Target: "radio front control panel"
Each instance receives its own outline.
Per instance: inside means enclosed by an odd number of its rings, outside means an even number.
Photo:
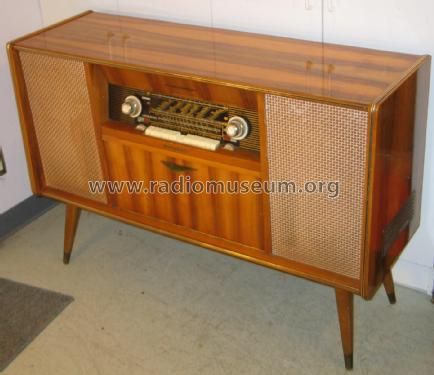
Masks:
[[[112,120],[124,122],[134,126],[138,131],[142,131],[147,135],[210,150],[221,148],[233,150],[237,147],[259,152],[258,115],[254,111],[192,99],[176,97],[153,92],[149,92],[113,85],[109,85],[109,113]]]

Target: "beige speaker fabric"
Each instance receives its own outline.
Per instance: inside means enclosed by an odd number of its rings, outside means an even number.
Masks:
[[[88,180],[101,180],[103,177],[93,123],[84,67],[82,62],[32,53],[20,52],[20,57],[36,135],[39,147],[46,186],[54,188],[86,198],[106,203],[106,196],[102,194],[94,195],[89,192],[88,185]]]
[[[286,180],[293,181],[298,189],[304,189],[307,182],[339,182],[339,195],[334,198],[328,197],[335,194],[302,192],[270,195],[272,242],[272,252],[276,255],[356,279],[360,278],[361,255],[362,251],[366,165],[368,116],[367,112],[330,105],[270,95],[266,95],[266,115],[269,173],[270,180]]]

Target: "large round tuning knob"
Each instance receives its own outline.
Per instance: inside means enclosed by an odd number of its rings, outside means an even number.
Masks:
[[[247,121],[243,118],[238,116],[234,116],[229,119],[229,120],[225,128],[225,132],[227,136],[231,138],[233,140],[242,140],[246,138],[249,132],[249,125]]]
[[[134,118],[139,117],[142,112],[142,104],[139,98],[133,95],[126,97],[122,105],[121,109],[122,113],[131,117]]]

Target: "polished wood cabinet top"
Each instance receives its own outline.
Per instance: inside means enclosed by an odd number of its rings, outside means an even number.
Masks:
[[[50,53],[73,56],[88,61],[161,73],[226,84],[230,84],[255,90],[322,99],[335,102],[365,106],[377,102],[420,65],[428,57],[327,44],[293,39],[144,19],[90,12],[14,42],[14,47],[46,51]]]

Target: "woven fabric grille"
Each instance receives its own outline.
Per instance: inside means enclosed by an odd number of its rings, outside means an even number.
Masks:
[[[102,180],[103,177],[93,124],[83,62],[24,52],[20,52],[20,57],[37,140],[39,147],[46,186],[54,188],[86,198],[106,203],[106,196],[102,194],[91,194],[88,188],[88,180]]]
[[[305,189],[305,182],[339,181],[339,195],[335,198],[331,198],[325,193],[306,193],[270,194],[272,243],[273,254],[289,259],[353,278],[359,279],[363,236],[363,212],[364,208],[366,151],[368,116],[367,112],[312,102],[270,95],[266,95],[266,111],[269,175],[270,181],[293,181],[298,189]]]

